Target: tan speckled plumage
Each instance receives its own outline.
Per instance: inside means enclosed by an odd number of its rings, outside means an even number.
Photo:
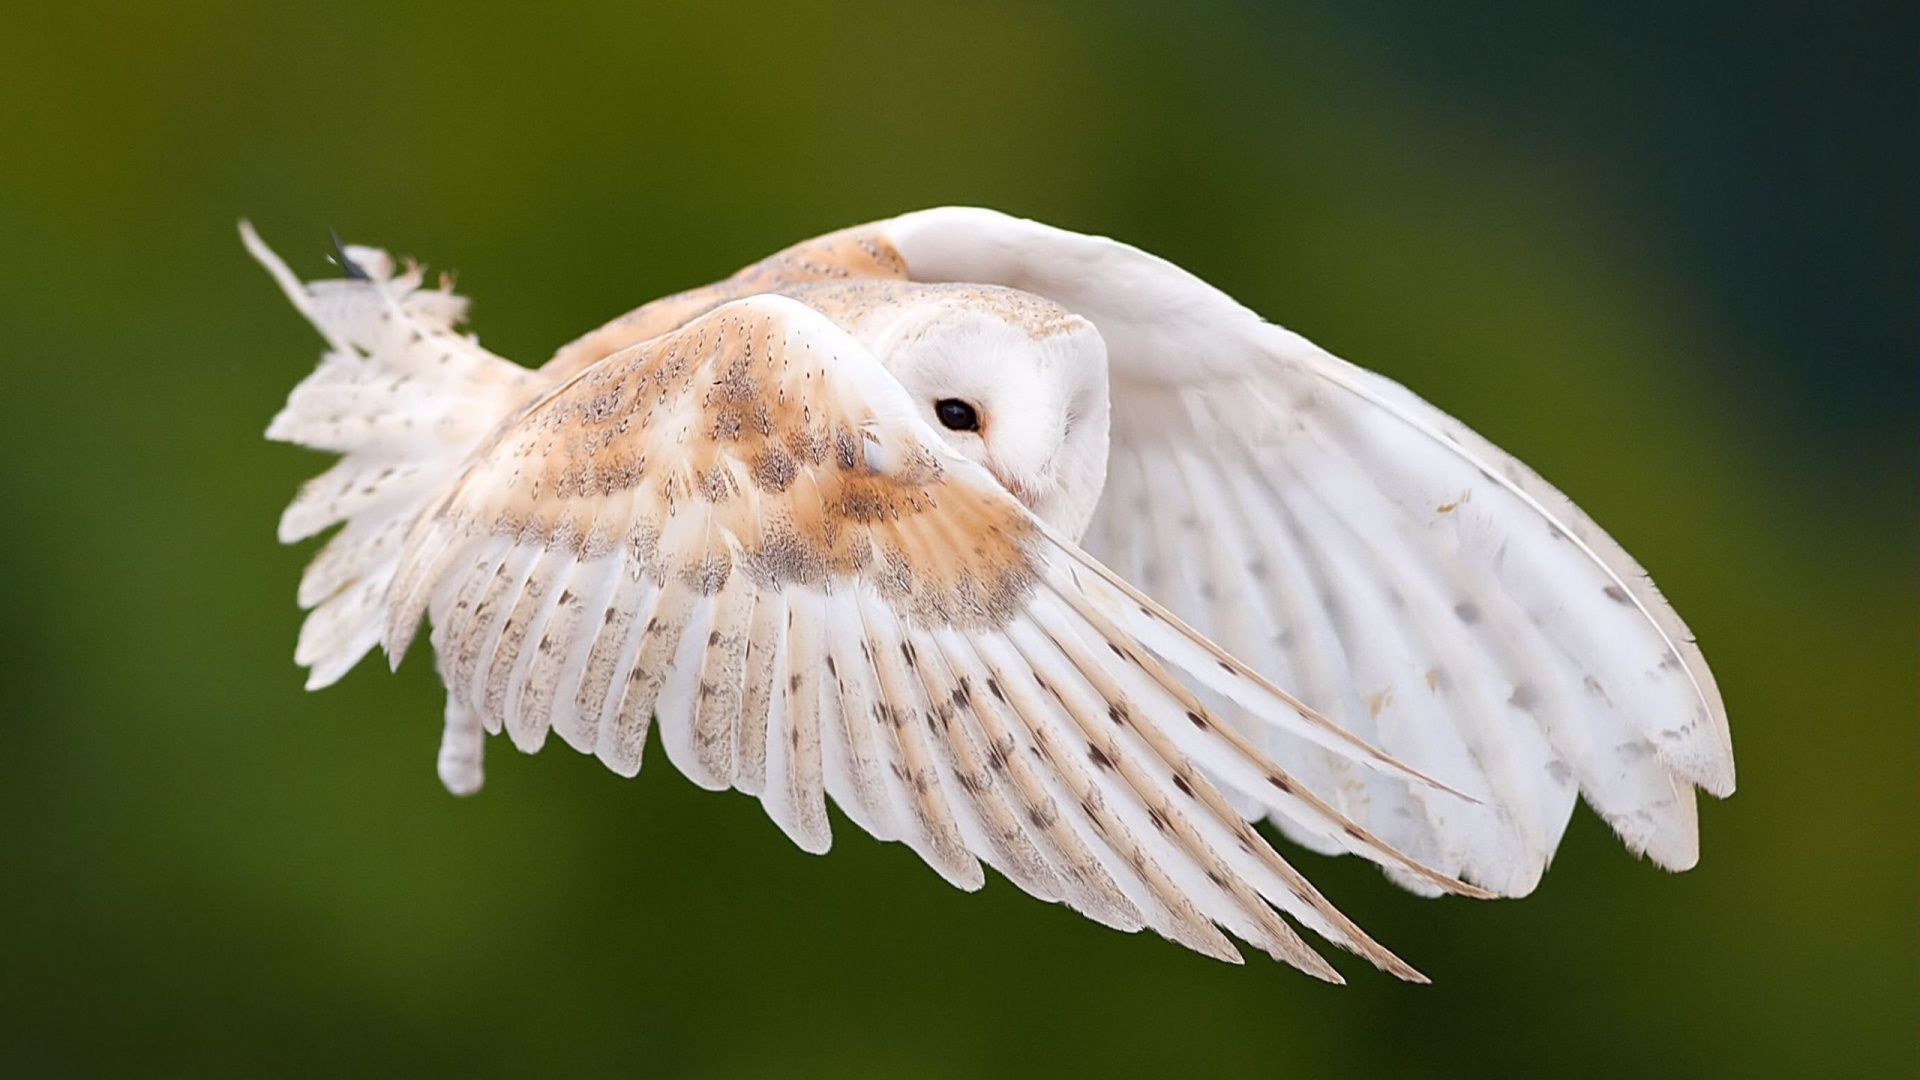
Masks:
[[[952,482],[938,458],[868,409],[849,410],[836,371],[807,356],[811,341],[796,347],[763,302],[740,302],[709,314],[684,330],[620,351],[541,399],[484,450],[484,460],[461,477],[423,526],[444,537],[498,535],[593,559],[624,542],[643,557],[652,580],[681,579],[708,596],[738,571],[764,586],[823,585],[828,579],[857,574],[918,619],[987,626],[1005,619],[1031,587],[1033,527],[1012,500]],[[678,546],[661,540],[690,515],[700,515],[716,542]],[[874,447],[892,458],[886,472],[868,468],[867,455]],[[963,544],[948,543],[946,531],[957,530]]]
[[[905,262],[874,226],[858,226],[804,241],[748,266],[723,281],[657,299],[615,319],[561,348],[541,370],[556,381],[566,379],[616,351],[678,328],[722,304],[761,293],[778,292],[813,283],[859,282],[908,279]]]

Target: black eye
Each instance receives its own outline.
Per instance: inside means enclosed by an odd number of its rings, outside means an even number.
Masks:
[[[978,415],[972,405],[960,399],[949,398],[940,400],[935,403],[936,416],[946,428],[958,431],[979,431]]]

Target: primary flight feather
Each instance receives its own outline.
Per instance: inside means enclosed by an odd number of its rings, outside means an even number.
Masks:
[[[533,752],[551,735],[633,776],[654,723],[669,760],[701,787],[747,791],[804,850],[828,849],[827,798],[870,834],[908,844],[949,882],[974,890],[988,864],[1030,893],[1126,931],[1147,927],[1210,956],[1239,960],[1227,932],[1321,979],[1341,980],[1282,916],[1408,980],[1422,977],[1335,910],[1250,824],[1265,817],[1304,847],[1363,855],[1415,892],[1521,896],[1537,885],[1581,794],[1633,849],[1676,871],[1698,860],[1694,788],[1725,797],[1735,783],[1724,706],[1688,630],[1626,551],[1541,477],[1399,385],[1330,356],[1169,263],[1123,244],[978,209],[943,207],[799,243],[718,283],[648,303],[567,345],[538,370],[511,364],[456,330],[466,301],[372,248],[345,247],[342,279],[302,284],[244,223],[243,239],[329,346],[267,434],[343,455],[286,510],[279,535],[289,543],[344,523],[304,574],[298,659],[324,687],[379,644],[397,666],[424,614],[448,699],[438,773],[455,794],[478,790],[486,733]]]

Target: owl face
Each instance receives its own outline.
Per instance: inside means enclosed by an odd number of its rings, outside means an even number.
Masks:
[[[1044,325],[983,310],[929,310],[923,323],[898,327],[880,343],[879,357],[915,401],[922,418],[954,451],[986,468],[1003,486],[1049,524],[1076,539],[1085,529],[1103,487],[1107,461],[1109,416],[1105,345],[1091,324],[1070,315]]]

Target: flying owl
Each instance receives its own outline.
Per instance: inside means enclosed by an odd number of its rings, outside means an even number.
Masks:
[[[1518,461],[1398,384],[1336,358],[1164,260],[1124,244],[979,209],[942,207],[798,243],[717,283],[650,302],[567,345],[537,370],[499,358],[460,331],[466,300],[370,247],[341,249],[342,279],[301,283],[243,222],[243,239],[328,346],[266,434],[343,456],[299,492],[278,526],[287,543],[342,525],[303,574],[297,658],[314,689],[334,682],[377,644],[397,666],[424,616],[448,700],[437,772],[456,795],[479,789],[487,733],[533,753],[552,735],[631,777],[655,723],[666,757],[698,786],[748,792],[804,851],[828,850],[827,797],[872,836],[904,842],[956,887],[980,889],[985,862],[1027,892],[1126,932],[1147,928],[1211,957],[1240,961],[1228,933],[1314,976],[1342,981],[1294,923],[1406,980],[1425,979],[1338,912],[1253,826],[1263,818],[1304,848],[1371,859],[1399,884],[1424,895],[1520,896],[1537,886],[1581,794],[1633,850],[1674,871],[1699,856],[1694,788],[1728,796],[1735,776],[1723,703],[1693,636],[1633,559],[1564,495]]]

